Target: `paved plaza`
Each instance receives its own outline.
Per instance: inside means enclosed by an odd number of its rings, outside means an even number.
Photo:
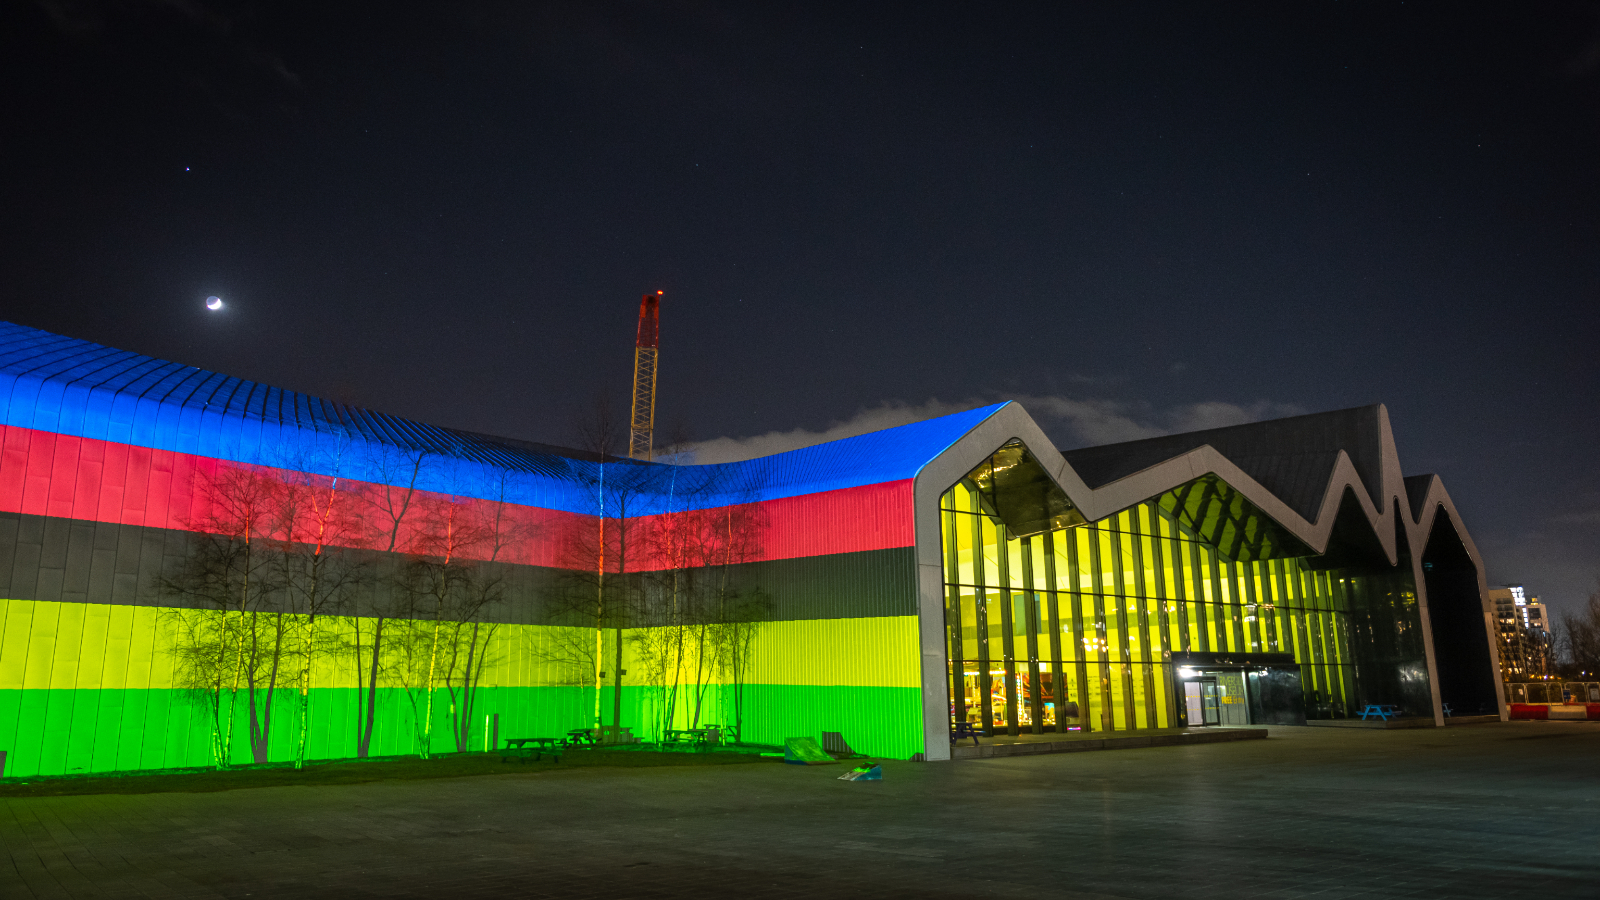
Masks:
[[[1274,727],[1268,740],[927,764],[888,763],[881,783],[838,782],[842,767],[794,767],[775,763],[699,768],[534,770],[502,776],[204,793],[0,799],[0,897],[499,897],[745,897],[1388,898],[1594,898],[1600,895],[1600,723],[1498,723],[1406,731]]]

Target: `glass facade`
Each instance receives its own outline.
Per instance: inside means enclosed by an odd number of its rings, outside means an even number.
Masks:
[[[1158,497],[1096,522],[1019,537],[1004,525],[978,481],[967,477],[941,497],[946,629],[952,721],[965,721],[981,732],[1115,731],[1188,725],[1181,679],[1188,657],[1237,660],[1241,673],[1251,672],[1250,659],[1274,661],[1276,672],[1296,671],[1307,718],[1339,718],[1356,715],[1365,703],[1395,704],[1409,715],[1432,715],[1419,612],[1408,559],[1398,567],[1318,569],[1318,556],[1232,561],[1186,523],[1178,493]],[[1252,683],[1264,682],[1267,667],[1257,667]]]

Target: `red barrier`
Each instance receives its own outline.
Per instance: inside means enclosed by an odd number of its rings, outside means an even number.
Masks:
[[[1600,721],[1600,703],[1589,703],[1587,704],[1510,704],[1509,718],[1514,719],[1535,720]],[[1581,709],[1586,713],[1583,719],[1569,714]],[[1552,710],[1559,710],[1560,714],[1552,715]]]

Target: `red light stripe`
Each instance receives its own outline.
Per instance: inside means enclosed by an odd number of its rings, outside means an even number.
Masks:
[[[269,475],[281,482],[310,480],[326,485],[326,478],[166,451],[9,426],[0,426],[0,511],[178,530],[208,530],[206,523],[215,519],[215,511],[195,483],[233,470]],[[915,541],[913,518],[913,481],[903,480],[755,503],[752,519],[759,524],[760,537],[746,561],[786,559],[912,546]],[[505,518],[536,537],[512,548],[503,561],[542,566],[561,566],[561,536],[594,520],[590,516],[506,503]],[[387,549],[389,535],[370,532],[338,543],[366,549]],[[417,546],[421,521],[412,516],[396,542],[398,547]],[[354,493],[375,493],[376,485],[346,480],[340,485]],[[442,495],[417,491],[418,507],[449,501]],[[661,515],[636,519],[637,535],[660,523]],[[644,558],[629,562],[632,570],[663,567]],[[464,506],[481,510],[495,502],[468,498]],[[703,510],[698,515],[714,519],[718,510]]]

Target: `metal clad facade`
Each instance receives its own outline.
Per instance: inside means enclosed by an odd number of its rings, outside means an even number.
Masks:
[[[544,600],[562,589],[562,534],[598,527],[597,483],[625,479],[639,497],[628,517],[644,529],[694,510],[738,510],[759,536],[743,563],[731,565],[732,583],[770,602],[754,639],[749,681],[742,684],[746,739],[780,743],[787,736],[837,730],[866,753],[906,757],[921,751],[911,480],[919,469],[994,407],[747,462],[695,467],[600,465],[443,429],[0,322],[0,748],[8,751],[6,776],[207,765],[214,750],[209,722],[174,680],[178,631],[188,611],[206,607],[160,591],[160,582],[187,562],[219,511],[208,485],[255,476],[279,485],[332,486],[376,511],[383,494],[405,484],[405,462],[429,455],[410,498],[418,504],[511,522],[525,537],[475,569],[504,587],[511,601],[477,621],[493,656],[479,685],[478,709],[499,713],[505,729],[551,734],[591,723],[593,688],[578,688],[553,660],[569,629],[552,625]],[[389,608],[406,557],[386,549],[414,543],[415,515],[379,535],[363,530],[332,539],[327,554],[359,561],[369,575],[357,614],[324,617],[329,633],[358,634],[378,621],[360,610]],[[312,758],[354,755],[359,683],[355,666],[330,657],[317,661],[307,688]],[[414,753],[418,728],[396,686],[383,686],[370,753]],[[649,717],[652,687],[624,685],[625,724]],[[290,724],[281,725],[259,748],[269,759],[288,759]],[[725,705],[735,688],[719,683],[706,695]],[[300,712],[274,705],[276,721],[289,724]],[[441,720],[433,751],[451,749]],[[631,570],[665,566],[645,556]],[[454,711],[456,701],[441,694],[436,706]]]
[[[441,456],[443,464],[424,479],[423,488],[488,498],[484,466],[520,470],[536,478],[519,483],[509,500],[569,512],[587,512],[593,500],[578,484],[598,477],[598,463],[526,451],[475,436],[305,397],[306,417],[289,420],[267,405],[251,406],[252,383],[181,366],[188,370],[165,392],[155,386],[140,391],[128,443],[249,464],[292,467],[331,476],[381,481],[366,463],[371,449],[349,445],[383,444],[405,450],[422,450]],[[116,440],[111,431],[118,392],[133,392],[138,375],[155,360],[0,321],[0,424],[99,440]],[[910,479],[926,462],[1000,407],[996,405],[745,462],[694,467],[721,488],[704,492],[694,502],[704,508],[784,498]],[[670,467],[653,467],[643,513],[667,512],[675,507],[668,480]],[[108,359],[91,374],[80,371],[78,360],[99,353]],[[328,462],[339,455],[347,460],[349,468],[334,470]],[[340,454],[340,448],[370,451]]]

